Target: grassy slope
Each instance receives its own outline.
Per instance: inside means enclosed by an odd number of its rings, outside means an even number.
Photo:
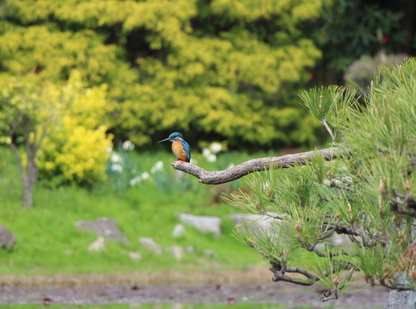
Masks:
[[[227,215],[238,211],[228,205],[209,202],[222,190],[231,187],[210,187],[200,184],[192,176],[186,175],[178,182],[174,183],[174,169],[167,165],[172,161],[172,156],[165,153],[151,153],[131,156],[129,163],[139,171],[148,171],[157,160],[162,160],[165,164],[165,172],[158,181],[153,177],[138,186],[116,191],[110,181],[89,191],[74,187],[65,187],[52,190],[39,185],[35,189],[34,195],[35,209],[25,209],[19,204],[21,185],[16,165],[13,157],[7,148],[0,148],[0,223],[17,235],[18,243],[12,252],[0,250],[0,274],[15,274],[100,273],[158,272],[170,270],[184,271],[197,270],[242,269],[266,264],[256,252],[238,241],[231,234],[234,225],[227,219]],[[109,241],[105,252],[89,252],[87,246],[98,238],[95,234],[78,230],[73,223],[78,220],[94,220],[100,217],[107,217],[115,219],[130,241],[127,245]],[[187,234],[178,239],[171,238],[171,233],[178,220],[180,211],[200,215],[211,215],[223,217],[223,236],[204,235],[187,226]],[[247,155],[237,155],[228,154],[222,156],[223,160],[215,163],[206,163],[202,158],[195,155],[202,166],[211,170],[225,167],[234,159],[237,164],[249,158]],[[156,255],[141,246],[136,239],[143,236],[151,237],[165,248],[167,253]],[[190,246],[195,247],[195,253],[186,255],[182,261],[177,261],[167,252],[171,245]],[[143,257],[139,260],[132,260],[129,256],[129,252],[139,252]],[[214,250],[218,256],[214,257],[203,254],[204,249]],[[189,184],[187,189],[181,188],[181,182]]]

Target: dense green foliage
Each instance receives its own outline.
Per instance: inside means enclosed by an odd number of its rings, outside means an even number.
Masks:
[[[91,185],[105,179],[105,165],[109,156],[107,149],[112,147],[111,137],[106,134],[107,127],[102,124],[102,119],[109,108],[106,96],[106,84],[96,87],[86,88],[77,71],[73,71],[67,83],[58,84],[48,81],[39,80],[38,76],[30,75],[20,78],[8,76],[4,74],[0,75],[0,135],[5,143],[10,145],[15,151],[15,156],[22,162],[21,173],[30,174],[30,170],[23,171],[25,166],[30,165],[32,161],[37,165],[33,172],[32,181],[36,181],[38,172],[42,179],[49,181],[51,185],[58,185],[71,182],[78,184]],[[17,149],[19,145],[23,145],[22,151]]]
[[[0,67],[5,74],[18,75],[35,74],[43,79],[55,82],[67,79],[72,69],[78,69],[82,78],[91,85],[108,84],[108,96],[118,105],[110,123],[117,133],[132,140],[139,145],[151,143],[153,135],[174,130],[188,132],[189,139],[210,134],[229,140],[229,144],[245,142],[260,145],[313,143],[316,138],[313,133],[317,124],[298,105],[293,91],[309,77],[308,70],[321,55],[311,38],[306,37],[299,28],[302,24],[319,16],[323,0],[279,1],[207,1],[187,0],[165,1],[14,1],[4,1],[0,23]]]
[[[337,297],[339,292],[351,279],[352,272],[359,271],[370,284],[380,284],[392,289],[414,289],[416,278],[415,265],[416,247],[414,243],[414,225],[416,198],[416,59],[411,59],[398,66],[381,68],[370,88],[363,106],[355,101],[355,91],[337,87],[315,89],[303,95],[304,102],[314,116],[328,126],[333,136],[333,142],[343,149],[347,155],[327,163],[318,154],[310,165],[272,171],[266,175],[259,175],[251,184],[255,194],[236,194],[232,200],[235,205],[256,213],[277,213],[284,221],[275,220],[273,231],[242,234],[238,237],[257,250],[271,262],[277,280],[282,280],[284,275],[304,269],[303,274],[310,273],[304,280],[296,277],[293,281],[304,284],[311,284],[316,281],[322,282],[329,290],[323,298]],[[328,238],[330,231],[347,236],[351,241],[340,246],[333,246]]]
[[[77,71],[74,71],[61,91],[61,101],[68,100],[69,104],[59,120],[52,128],[51,132],[44,140],[37,160],[40,172],[40,178],[49,182],[53,186],[70,183],[89,186],[106,179],[105,168],[109,155],[108,151],[112,146],[112,136],[105,133],[108,128],[101,123],[105,114],[109,109],[107,98],[107,87],[104,83],[99,87],[86,88]]]
[[[399,12],[391,9],[389,5],[376,4],[372,1],[361,0],[357,1],[343,0],[333,0],[331,6],[325,6],[314,30],[316,34],[317,44],[323,52],[323,56],[320,60],[320,69],[335,70],[342,75],[350,64],[364,55],[372,57],[381,52],[388,54],[396,53],[400,50],[398,47],[404,40],[405,35],[403,31],[399,31],[400,22],[404,12]]]

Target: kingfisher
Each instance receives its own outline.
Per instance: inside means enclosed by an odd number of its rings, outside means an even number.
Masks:
[[[172,151],[176,157],[178,159],[177,160],[185,162],[190,162],[191,157],[189,144],[183,139],[183,135],[182,134],[178,132],[174,132],[169,135],[169,137],[158,142],[159,143],[167,141],[171,141],[172,143]]]

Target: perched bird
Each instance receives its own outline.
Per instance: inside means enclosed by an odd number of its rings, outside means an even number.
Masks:
[[[189,144],[183,139],[183,135],[181,133],[175,132],[171,134],[170,134],[168,138],[159,141],[159,143],[167,141],[171,141],[172,143],[172,150],[177,159],[178,160],[186,162],[190,162],[191,157]]]

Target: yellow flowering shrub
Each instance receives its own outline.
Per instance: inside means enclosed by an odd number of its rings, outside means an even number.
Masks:
[[[106,180],[105,168],[109,155],[108,150],[112,145],[112,136],[106,133],[107,127],[101,122],[110,105],[106,98],[107,90],[107,85],[89,88],[85,88],[78,72],[73,72],[67,84],[61,88],[61,99],[69,101],[65,112],[53,128],[48,136],[42,144],[38,159],[40,178],[48,181],[53,186],[69,183],[88,186],[96,182]]]

